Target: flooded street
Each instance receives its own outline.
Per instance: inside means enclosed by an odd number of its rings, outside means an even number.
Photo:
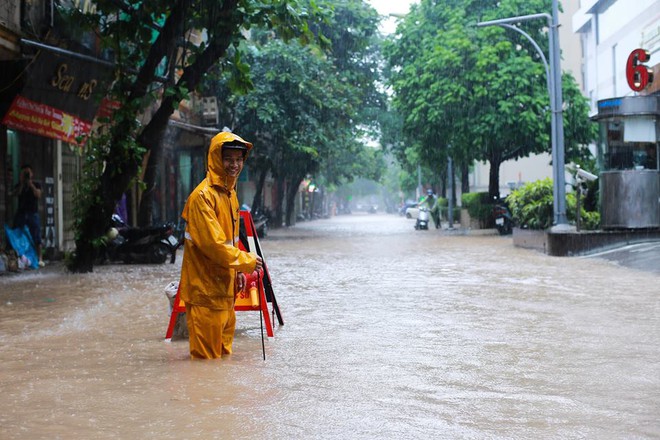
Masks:
[[[550,257],[532,250],[513,248],[511,237],[413,230],[413,221],[395,215],[355,215],[298,224],[295,228],[274,231],[261,242],[285,325],[275,327],[275,337],[265,340],[266,362],[263,358],[258,312],[239,312],[233,356],[218,361],[190,361],[187,340],[163,341],[170,314],[164,289],[169,282],[178,280],[181,258],[173,265],[96,267],[94,274],[72,275],[54,268],[0,278],[0,439],[183,439],[484,439],[585,439],[660,438],[660,275],[622,267],[604,259]]]

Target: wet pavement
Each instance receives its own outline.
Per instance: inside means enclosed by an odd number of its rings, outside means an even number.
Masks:
[[[622,266],[653,273],[660,275],[660,241],[648,241],[650,242],[640,243],[622,246],[602,252],[591,254],[588,258],[603,258]]]
[[[239,312],[234,355],[219,361],[189,361],[186,340],[163,341],[169,316],[164,287],[178,276],[181,258],[174,265],[140,266],[110,265],[96,268],[94,274],[67,275],[55,266],[17,276],[0,277],[0,389],[0,439],[102,438],[345,439],[513,438],[556,439],[660,438],[660,275],[639,267],[657,253],[656,248],[631,248],[611,262],[612,254],[589,258],[553,257],[513,246],[511,237],[441,231],[414,231],[412,220],[390,215],[353,215],[298,224],[295,228],[275,230],[261,242],[285,323],[265,342],[266,362],[263,358],[258,312]]]

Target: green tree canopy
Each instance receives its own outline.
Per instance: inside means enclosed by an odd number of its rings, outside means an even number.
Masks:
[[[377,13],[362,0],[332,2],[333,15],[317,28],[329,43],[327,52],[313,45],[304,46],[293,42],[287,43],[255,28],[251,41],[246,44],[245,63],[250,65],[253,89],[244,95],[232,94],[229,89],[221,84],[214,87],[230,111],[232,121],[238,131],[259,143],[249,163],[250,168],[259,174],[257,189],[253,207],[259,206],[261,190],[265,176],[270,171],[275,178],[279,195],[275,209],[275,224],[281,224],[282,217],[287,225],[293,222],[293,202],[301,181],[309,175],[328,185],[335,185],[359,176],[378,178],[383,167],[379,152],[365,146],[364,135],[375,122],[373,108],[383,107],[384,99],[375,86],[378,73],[374,67],[375,57],[371,43],[377,28]]]
[[[220,64],[236,74],[231,86],[249,88],[248,70],[241,60],[240,42],[245,40],[248,30],[253,26],[267,28],[284,39],[298,38],[305,43],[317,39],[310,29],[312,22],[319,22],[326,12],[315,2],[267,0],[257,2],[246,0],[213,1],[209,0],[177,0],[141,2],[126,2],[119,0],[98,0],[95,9],[84,12],[74,9],[61,12],[82,29],[91,29],[96,33],[102,46],[112,53],[117,69],[117,78],[108,96],[121,105],[101,133],[89,139],[86,151],[84,175],[76,199],[76,253],[70,268],[76,271],[92,271],[95,248],[101,244],[116,202],[137,176],[143,162],[148,159],[144,180],[145,188],[140,206],[140,223],[149,223],[150,198],[155,180],[155,171],[161,149],[161,140],[169,118],[180,101],[198,87],[204,75],[215,65]],[[146,119],[144,126],[138,123],[138,115]]]
[[[551,0],[455,0],[440,2],[421,0],[402,21],[393,39],[388,42],[385,54],[392,72],[390,82],[394,92],[394,106],[404,117],[404,133],[418,151],[421,159],[442,168],[449,154],[464,169],[475,160],[490,162],[491,170],[489,189],[490,195],[499,195],[499,167],[502,162],[550,150],[550,113],[546,74],[540,57],[532,46],[522,35],[499,27],[477,28],[477,22],[551,11]],[[592,141],[593,128],[589,122],[585,101],[573,81],[565,79],[563,83],[566,106],[563,116],[572,123],[565,126],[568,158],[578,146]],[[524,21],[518,26],[532,37],[547,54],[548,40],[544,21]]]

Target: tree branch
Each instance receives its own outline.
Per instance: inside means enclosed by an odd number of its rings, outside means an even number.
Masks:
[[[129,101],[140,99],[146,95],[149,86],[153,81],[157,67],[175,42],[177,36],[183,34],[183,22],[185,15],[191,4],[191,0],[179,0],[172,9],[162,29],[153,45],[151,47],[145,62],[139,70],[138,74],[135,81],[129,91]]]

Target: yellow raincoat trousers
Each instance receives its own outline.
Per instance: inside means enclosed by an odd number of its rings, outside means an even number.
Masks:
[[[208,169],[206,177],[190,194],[183,211],[182,216],[187,223],[185,234],[184,251],[180,284],[180,297],[185,301],[191,358],[213,359],[232,352],[235,323],[234,303],[235,299],[235,283],[238,272],[252,273],[256,266],[256,257],[237,248],[240,221],[239,204],[235,189],[237,179],[225,173],[222,160],[222,148],[225,143],[236,142],[244,144],[249,154],[252,144],[231,133],[221,132],[212,139],[208,154]]]

